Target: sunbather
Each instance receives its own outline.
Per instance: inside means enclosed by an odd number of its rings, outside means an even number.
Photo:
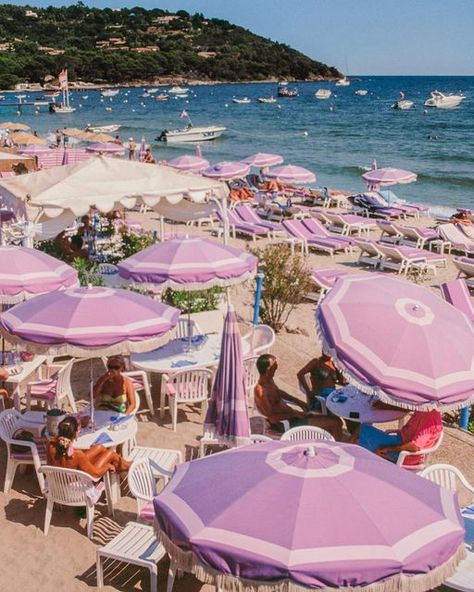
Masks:
[[[68,416],[58,424],[58,436],[50,439],[47,451],[47,456],[48,464],[53,466],[84,471],[95,478],[103,476],[107,471],[116,472],[120,472],[128,470],[131,465],[131,463],[122,458],[118,453],[111,449],[107,449],[101,445],[94,445],[88,450],[83,451],[74,449],[74,442],[77,438],[79,427],[78,420],[72,416]]]
[[[329,432],[339,441],[342,437],[342,421],[338,417],[317,415],[308,413],[308,406],[297,398],[290,395],[275,385],[274,376],[278,367],[276,357],[269,354],[263,354],[258,359],[256,365],[260,376],[255,389],[255,403],[259,412],[268,420],[272,429],[282,432],[281,422],[285,420],[289,421],[291,427],[306,425],[321,427]],[[287,403],[293,403],[298,409]]]
[[[134,409],[136,405],[136,399],[134,386],[130,378],[122,374],[125,368],[124,361],[120,356],[109,358],[107,365],[108,371],[98,379],[94,387],[94,396],[97,400],[96,407],[104,409],[109,409],[121,413],[131,413]]]
[[[319,401],[314,397],[319,396],[326,398],[336,387],[336,383],[343,383],[343,378],[341,374],[334,364],[330,356],[323,354],[319,357],[313,359],[300,370],[297,374],[298,381],[305,393],[306,393],[308,405],[311,410],[320,411],[321,407]],[[308,383],[307,377],[308,373],[310,378],[310,383]]]

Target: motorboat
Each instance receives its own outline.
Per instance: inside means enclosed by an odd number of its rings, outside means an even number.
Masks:
[[[457,107],[465,98],[465,96],[461,95],[452,94],[446,95],[436,89],[435,91],[431,92],[431,97],[425,101],[424,106],[428,107],[441,108],[448,109]]]
[[[95,126],[89,125],[87,126],[86,131],[96,133],[111,133],[115,132],[119,130],[121,126],[120,124],[111,124],[109,125]]]
[[[360,89],[355,91],[355,95],[362,96],[366,96],[368,94],[368,90],[362,89]]]
[[[222,135],[227,129],[223,126],[210,126],[194,127],[189,123],[185,128],[174,130],[163,130],[159,136],[154,140],[170,143],[198,143],[204,141],[209,141],[214,140]]]
[[[150,93],[148,94],[153,94],[157,93],[159,89],[157,88],[150,88],[149,90],[148,88],[146,92]]]
[[[256,100],[260,103],[268,104],[277,102],[277,101],[273,96],[271,97],[266,97],[268,98],[262,97],[261,97]]]
[[[289,98],[294,98],[298,97],[299,93],[298,89],[296,88],[290,88],[287,86],[283,86],[279,85],[278,88],[277,93],[278,97]]]
[[[189,95],[188,93],[178,93],[174,95],[175,100],[176,99],[186,99],[190,96]]]
[[[69,105],[63,104],[49,103],[49,108],[50,112],[60,114],[64,114],[71,113],[76,111],[76,108],[72,107]]]
[[[315,98],[322,100],[328,99],[331,97],[332,93],[332,91],[328,89],[318,89],[315,94]]]
[[[414,107],[414,102],[410,100],[405,99],[401,99],[392,104],[392,108],[398,110],[408,110]]]
[[[160,93],[162,94],[157,95],[155,98],[156,101],[168,101],[170,97],[166,94]]]
[[[84,100],[87,100],[89,95],[83,95],[80,97]]]
[[[251,103],[251,99],[247,97],[245,97],[240,99],[238,98],[233,98],[232,101],[233,103],[240,104],[247,104]]]
[[[350,81],[345,77],[344,77],[340,79],[335,83],[335,86],[344,87],[346,87],[350,85]]]
[[[178,86],[173,86],[167,91],[172,94],[181,95],[186,93],[189,92],[189,88],[186,88]]]
[[[106,89],[101,91],[101,95],[104,97],[113,97],[118,95],[120,91],[119,89]]]

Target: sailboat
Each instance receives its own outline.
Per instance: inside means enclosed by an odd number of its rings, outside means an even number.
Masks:
[[[56,113],[73,113],[76,109],[70,106],[69,94],[68,79],[68,74],[67,69],[63,69],[58,76],[59,86],[62,92],[62,102],[58,105],[54,103],[50,103],[50,110]]]

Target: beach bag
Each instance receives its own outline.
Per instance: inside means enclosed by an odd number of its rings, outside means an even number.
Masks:
[[[34,435],[26,429],[20,428],[13,433],[12,439],[22,441],[34,442]],[[19,444],[11,444],[11,450],[16,453],[25,453],[30,452],[30,448],[26,446],[23,446]]]

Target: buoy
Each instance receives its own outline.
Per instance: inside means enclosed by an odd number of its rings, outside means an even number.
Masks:
[[[79,108],[82,108],[82,104],[79,104]]]
[[[335,110],[334,109],[334,107],[330,106],[329,109],[331,111]]]
[[[21,115],[21,111],[17,110],[16,113],[19,117]]]
[[[281,105],[278,104],[277,107],[278,111],[279,110],[282,108]]]
[[[227,103],[224,105],[226,109],[227,107],[228,109],[229,105]]]
[[[304,131],[303,134],[303,136],[307,137],[309,135],[307,131]]]
[[[137,110],[133,109],[132,108],[132,112],[135,112]]]

